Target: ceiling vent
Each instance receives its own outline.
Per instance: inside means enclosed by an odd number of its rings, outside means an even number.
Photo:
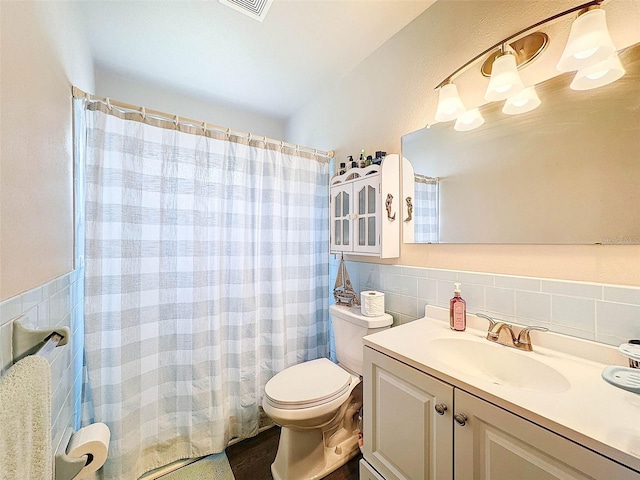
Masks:
[[[218,0],[223,4],[256,20],[262,22],[266,16],[274,0]]]

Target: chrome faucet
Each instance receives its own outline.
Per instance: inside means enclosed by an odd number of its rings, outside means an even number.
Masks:
[[[522,329],[516,337],[513,326],[504,322],[498,321],[487,315],[478,312],[475,316],[487,319],[490,323],[486,338],[490,341],[521,350],[526,351],[532,351],[532,347],[530,335],[530,331],[535,330],[547,332],[549,328],[534,326],[526,327]],[[501,335],[504,330],[505,334]]]

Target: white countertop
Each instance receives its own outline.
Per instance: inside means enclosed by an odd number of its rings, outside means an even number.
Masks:
[[[640,395],[615,387],[601,378],[602,370],[609,364],[627,366],[626,359],[617,352],[617,348],[556,334],[532,332],[533,352],[523,352],[488,341],[486,337],[488,323],[469,314],[466,332],[455,332],[450,329],[447,321],[442,321],[448,314],[448,310],[427,306],[427,317],[365,337],[364,344],[443,381],[493,403],[640,472]],[[517,355],[531,355],[537,360],[550,366],[566,377],[570,385],[564,392],[554,392],[525,390],[495,383],[489,379],[467,373],[444,363],[429,352],[428,342],[440,338],[461,338],[482,342],[512,351]]]

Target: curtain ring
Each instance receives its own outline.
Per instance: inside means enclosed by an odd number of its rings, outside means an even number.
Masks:
[[[267,137],[265,136],[264,135],[263,142],[265,145],[266,147],[267,143]]]
[[[207,131],[207,123],[205,122],[203,122],[202,125],[203,132],[206,133]]]
[[[111,111],[113,108],[111,104],[110,99],[108,96],[106,99],[106,104],[107,108]]]
[[[230,127],[228,127],[226,132],[227,138],[228,139],[230,138],[231,134],[230,135],[231,130]]]
[[[174,117],[174,124],[177,128],[179,124],[179,117],[180,116],[176,115]]]
[[[141,113],[140,113],[143,119],[146,119],[146,112],[145,107],[141,107]]]
[[[284,142],[282,139],[280,142],[280,147],[281,153],[284,149]]]
[[[248,142],[249,144],[252,140],[252,134],[250,133],[248,133]]]

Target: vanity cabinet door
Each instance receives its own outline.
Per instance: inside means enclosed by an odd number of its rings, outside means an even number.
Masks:
[[[370,348],[364,347],[364,458],[387,480],[451,480],[453,476],[453,432],[452,425],[453,403],[453,387]]]
[[[454,443],[454,460],[455,480],[623,480],[640,479],[639,474],[550,431],[463,391],[455,389]]]

